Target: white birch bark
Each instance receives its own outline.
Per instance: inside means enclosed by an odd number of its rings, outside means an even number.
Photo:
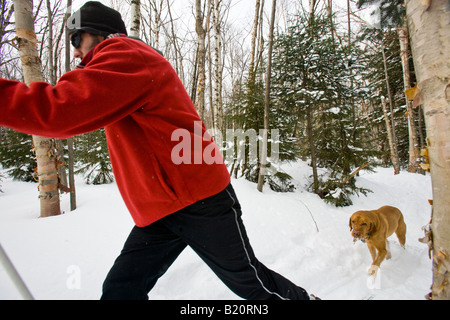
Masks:
[[[411,41],[411,45],[420,94],[423,100],[427,133],[427,140],[431,172],[433,196],[433,215],[432,219],[433,247],[433,275],[432,298],[446,300],[450,299],[450,164],[450,34],[450,8],[447,0],[420,1],[414,0],[406,0],[407,15]]]

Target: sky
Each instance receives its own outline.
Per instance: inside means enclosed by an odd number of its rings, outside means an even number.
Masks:
[[[233,26],[237,28],[241,28],[250,29],[253,20],[255,4],[255,0],[232,0],[231,3],[230,14],[227,21]],[[189,28],[193,28],[193,4],[194,0],[169,0],[173,3],[172,7],[174,16],[177,16],[181,18],[185,24],[192,24]],[[333,10],[337,12],[342,12],[337,14],[339,20],[347,20],[346,13],[345,13],[347,6],[347,0],[333,0]],[[359,15],[365,20],[371,20],[370,13],[371,9],[356,13]],[[73,0],[73,9],[76,10],[84,4],[87,0]],[[268,0],[265,0],[265,9],[268,21],[268,13],[271,9],[272,1]],[[281,7],[286,0],[278,0],[278,11],[281,12]],[[109,6],[111,4],[111,0],[101,0],[99,1]],[[129,3],[129,0],[122,0],[120,1],[116,0],[115,3]],[[308,0],[302,0],[305,8],[308,8]],[[356,7],[353,3],[351,7]]]

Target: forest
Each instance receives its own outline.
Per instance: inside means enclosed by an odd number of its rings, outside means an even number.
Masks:
[[[256,182],[260,190],[264,184],[276,192],[289,192],[293,190],[289,174],[279,170],[280,164],[301,159],[308,162],[313,171],[308,183],[309,189],[327,202],[339,207],[352,205],[350,195],[367,194],[372,190],[356,187],[355,177],[362,170],[371,170],[376,167],[393,167],[392,175],[404,170],[419,174],[430,172],[429,149],[430,136],[426,126],[425,98],[419,95],[418,61],[414,60],[406,6],[403,0],[322,0],[275,0],[271,1],[205,0],[180,1],[176,0],[112,0],[104,2],[122,13],[130,34],[138,37],[151,46],[161,51],[177,72],[202,119],[221,149],[227,154],[226,161],[232,175]],[[66,140],[49,139],[47,152],[54,161],[58,172],[58,191],[75,194],[73,179],[83,177],[88,184],[107,184],[114,181],[106,140],[103,129]],[[44,81],[55,84],[64,73],[74,69],[78,62],[72,58],[65,23],[70,14],[84,3],[71,0],[35,0],[33,4],[33,23],[37,39],[37,52]],[[0,162],[7,175],[22,181],[39,181],[40,174],[36,162],[36,145],[32,137],[6,128],[0,128]],[[15,32],[15,0],[0,0],[0,77],[24,81],[19,52],[20,42]],[[231,140],[226,139],[229,130],[243,132],[243,136],[233,134]],[[432,10],[440,1],[429,1],[428,10]],[[236,19],[236,11],[246,9]]]
[[[412,108],[412,102],[405,100],[404,91],[414,85],[413,63],[407,43],[402,46],[400,34],[404,28],[404,10],[397,3],[381,10],[386,16],[375,26],[357,15],[362,6],[380,12],[380,8],[363,1],[333,6],[333,1],[312,1],[305,3],[294,1],[282,1],[276,17],[273,42],[269,115],[269,128],[278,130],[279,137],[268,140],[279,144],[277,161],[294,161],[299,158],[309,159],[314,171],[310,184],[312,190],[326,200],[338,206],[350,205],[349,195],[358,192],[369,192],[355,187],[351,173],[362,166],[366,171],[375,166],[394,166],[396,171],[403,170],[424,172],[419,165],[420,150],[425,146],[426,135],[422,107]],[[269,6],[264,0],[255,2],[253,21],[249,21],[246,29],[238,29],[228,21],[234,1],[197,1],[191,4],[191,15],[180,15],[172,1],[153,1],[140,2],[137,25],[136,14],[125,2],[110,3],[136,24],[129,27],[150,45],[161,50],[177,71],[207,127],[223,133],[228,129],[260,132],[264,127],[265,86],[267,77],[268,18],[265,13]],[[35,3],[35,24],[39,41],[39,52],[45,81],[55,83],[60,76],[75,65],[76,61],[67,58],[64,29],[68,3],[61,2],[41,1]],[[113,179],[106,141],[102,130],[73,138],[75,173],[83,173],[87,183],[97,184],[110,183]],[[26,181],[35,179],[35,164],[30,136],[1,128],[0,157],[2,165],[14,178]],[[17,49],[14,40],[13,7],[11,1],[2,0],[1,49],[0,76],[21,81],[22,77]],[[254,161],[249,161],[250,140],[247,136],[245,152],[237,152],[237,141],[224,141],[223,148],[235,148],[234,157],[227,157],[231,173],[257,182],[261,161],[259,148]],[[277,172],[266,176],[271,188],[280,191],[292,190],[287,173]],[[66,186],[67,141],[54,140],[54,146],[61,164],[59,171]],[[195,21],[195,29],[181,31],[185,24],[193,27]],[[326,168],[325,172],[317,174],[317,167]],[[381,19],[374,14],[373,21]]]

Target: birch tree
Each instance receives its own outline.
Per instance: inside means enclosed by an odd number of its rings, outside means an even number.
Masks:
[[[420,92],[414,99],[422,99],[424,107],[431,174],[433,195],[433,214],[431,227],[432,231],[433,269],[433,282],[431,298],[438,300],[446,300],[450,299],[450,182],[450,117],[449,113],[450,93],[450,18],[448,1],[442,0],[427,1],[407,0],[406,5],[408,24],[411,41],[411,49],[415,64],[415,69],[418,82],[417,86]]]
[[[185,79],[183,63],[183,56],[175,29],[174,23],[174,19],[172,14],[171,5],[169,4],[167,8],[169,17],[170,24],[171,40],[170,42],[173,44],[174,53],[175,69],[176,71],[185,86]]]
[[[382,51],[384,67],[385,74],[385,78],[387,90],[390,109],[391,127],[391,139],[390,144],[392,141],[391,152],[391,156],[392,162],[394,169],[394,174],[396,175],[400,173],[400,163],[398,153],[398,147],[396,135],[394,116],[393,100],[393,96],[391,90],[388,71],[386,54],[385,53],[385,47],[382,42]]]
[[[255,72],[256,74],[255,65],[256,43],[257,38],[258,34],[259,16],[260,8],[261,5],[260,0],[256,0],[255,5],[255,11],[254,18],[252,35],[251,40],[250,64],[249,71],[249,82],[254,84],[255,80]]]
[[[223,68],[222,49],[223,45],[222,41],[221,24],[221,9],[222,0],[214,0],[212,13],[213,17],[214,37],[214,56],[215,68],[214,87],[213,116],[213,123],[214,129],[221,131],[223,128],[222,92],[223,82]]]
[[[417,133],[417,129],[415,124],[414,113],[412,102],[406,98],[406,103],[408,120],[409,142],[409,156],[408,171],[414,173],[420,171],[418,165],[417,160],[420,156],[419,151],[419,145]],[[405,26],[397,28],[398,35],[399,37],[402,63],[404,86],[405,92],[411,88],[411,84],[409,66],[409,41],[408,30],[407,25],[405,20]]]
[[[54,50],[53,39],[54,38],[53,33],[53,26],[52,22],[53,18],[53,14],[50,0],[46,0],[48,23],[47,21],[48,29],[48,70],[49,80],[50,84],[55,85],[56,83],[56,75],[54,71],[55,67],[54,65],[53,54]]]
[[[60,204],[58,187],[59,183],[56,161],[56,154],[54,146],[54,139],[37,136],[33,136],[33,141],[37,162],[37,173],[39,180],[39,195],[41,211],[41,217],[46,217],[60,214]],[[41,62],[37,50],[37,45],[38,41],[34,30],[33,7],[33,0],[14,0],[16,27],[16,38],[21,58],[23,72],[25,83],[28,85],[33,82],[38,81],[43,81],[44,79],[41,69]]]
[[[204,118],[205,102],[206,75],[206,31],[203,25],[204,21],[204,13],[202,9],[202,5],[201,0],[195,0],[195,8],[196,16],[195,14],[196,24],[195,26],[198,39],[197,61],[198,71],[198,79],[196,97],[196,108],[200,115],[202,119]]]
[[[131,10],[132,18],[130,30],[130,36],[136,37],[140,37],[141,14],[141,9],[140,11],[141,5],[141,1],[139,0],[132,0],[131,3]]]
[[[74,172],[74,141],[73,137],[67,139],[68,153],[68,173],[69,171],[68,179],[70,191],[70,210],[72,211],[76,210],[77,206],[76,201],[76,192]],[[65,28],[65,72],[69,72],[71,70],[70,65],[70,57],[71,53],[70,40],[69,32],[67,28]],[[64,23],[70,18],[71,14],[72,4],[72,0],[67,0],[67,7],[64,19]]]
[[[271,17],[269,31],[268,56],[268,60],[266,70],[266,77],[265,100],[264,122],[263,141],[261,155],[261,161],[258,179],[257,191],[263,192],[264,179],[267,168],[267,161],[268,141],[269,119],[270,99],[271,79],[272,61],[272,57],[274,37],[274,29],[276,9],[277,1],[273,0]]]
[[[152,0],[151,2],[150,0],[150,5],[154,13],[154,24],[153,28],[154,36],[154,46],[157,48],[161,47],[160,46],[160,33],[163,19],[162,16],[163,7],[164,1],[159,1],[159,5],[156,0]]]
[[[264,0],[256,0],[255,5],[255,10],[251,41],[250,62],[248,80],[248,86],[249,90],[254,89],[256,82],[256,77],[258,66],[261,61],[261,57],[263,52],[264,45],[263,26]]]

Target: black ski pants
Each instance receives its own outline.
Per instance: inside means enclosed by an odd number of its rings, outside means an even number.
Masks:
[[[143,228],[134,227],[126,242],[120,255],[116,260],[103,285],[103,291],[102,300],[122,300],[126,299],[137,300],[148,299],[148,293],[153,288],[157,281],[168,269],[188,244],[194,250],[223,282],[235,293],[242,298],[252,300],[280,299],[297,300],[308,300],[309,297],[305,290],[297,286],[285,278],[266,267],[256,259],[247,237],[241,217],[241,209],[231,184],[225,190],[214,196],[198,202]]]

